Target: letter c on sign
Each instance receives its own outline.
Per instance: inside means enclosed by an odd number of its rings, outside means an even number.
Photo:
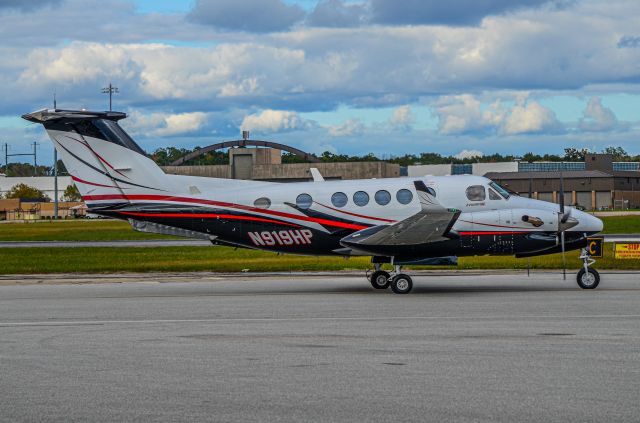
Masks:
[[[591,241],[589,245],[589,252],[591,255],[595,255],[596,251],[595,252],[594,248],[596,244],[596,242],[595,241]]]

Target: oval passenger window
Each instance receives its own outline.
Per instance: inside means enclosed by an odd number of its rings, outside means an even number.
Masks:
[[[385,190],[380,190],[375,193],[375,194],[374,198],[377,204],[382,205],[387,205],[391,200],[391,196],[389,192]]]
[[[337,192],[332,195],[331,200],[332,204],[336,207],[343,207],[347,204],[348,200],[347,195],[342,192]]]
[[[260,197],[262,198],[259,198],[254,201],[254,206],[258,208],[267,209],[271,206],[271,202],[269,198],[264,197]]]
[[[300,194],[296,199],[296,204],[299,208],[303,209],[307,209],[311,207],[313,201],[312,197],[308,194],[304,193],[306,194]]]
[[[369,201],[369,196],[366,192],[362,191],[357,191],[353,196],[353,200],[355,204],[362,207],[363,206],[367,205]]]
[[[404,204],[408,204],[412,201],[413,197],[413,195],[411,191],[407,189],[400,189],[396,194],[396,198],[399,203]]]

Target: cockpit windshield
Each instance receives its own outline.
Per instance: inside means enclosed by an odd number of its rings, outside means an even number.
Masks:
[[[501,186],[497,183],[492,181],[492,182],[488,185],[500,194],[504,199],[508,199],[511,195],[505,188]]]

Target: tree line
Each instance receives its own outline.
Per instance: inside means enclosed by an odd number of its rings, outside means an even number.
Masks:
[[[457,164],[488,163],[520,160],[525,162],[546,161],[556,162],[567,161],[584,161],[585,155],[596,152],[588,149],[564,148],[564,154],[546,154],[542,155],[528,152],[520,156],[499,153],[461,158],[454,156],[443,155],[436,153],[407,154],[400,156],[392,156],[388,158],[381,158],[372,153],[361,155],[338,154],[326,151],[316,157],[323,162],[347,162],[384,161],[405,166],[420,164]],[[165,166],[186,155],[200,149],[200,146],[190,149],[170,147],[156,149],[150,156],[159,166]],[[217,165],[229,163],[229,156],[226,150],[210,152],[184,163],[186,165]],[[602,154],[613,154],[613,161],[640,161],[640,155],[630,155],[621,147],[610,146],[602,150]],[[282,156],[282,163],[303,163],[304,159],[286,151]]]

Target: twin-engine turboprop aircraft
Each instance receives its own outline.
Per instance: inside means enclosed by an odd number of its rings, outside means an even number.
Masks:
[[[127,115],[119,112],[98,112],[46,109],[23,115],[24,119],[43,124],[88,207],[91,213],[128,220],[135,230],[209,239],[216,244],[308,255],[371,256],[375,270],[369,278],[373,288],[384,289],[390,286],[394,293],[409,293],[413,287],[412,279],[401,271],[403,264],[450,262],[458,256],[495,255],[535,256],[582,248],[584,265],[577,275],[578,286],[587,289],[596,288],[600,275],[590,267],[593,262],[586,250],[587,237],[602,231],[602,220],[573,208],[514,195],[487,178],[475,176],[411,177],[359,180],[325,181],[314,168],[314,182],[275,183],[173,175],[165,174],[117,123]],[[381,270],[382,263],[392,263],[394,270],[391,274]]]

